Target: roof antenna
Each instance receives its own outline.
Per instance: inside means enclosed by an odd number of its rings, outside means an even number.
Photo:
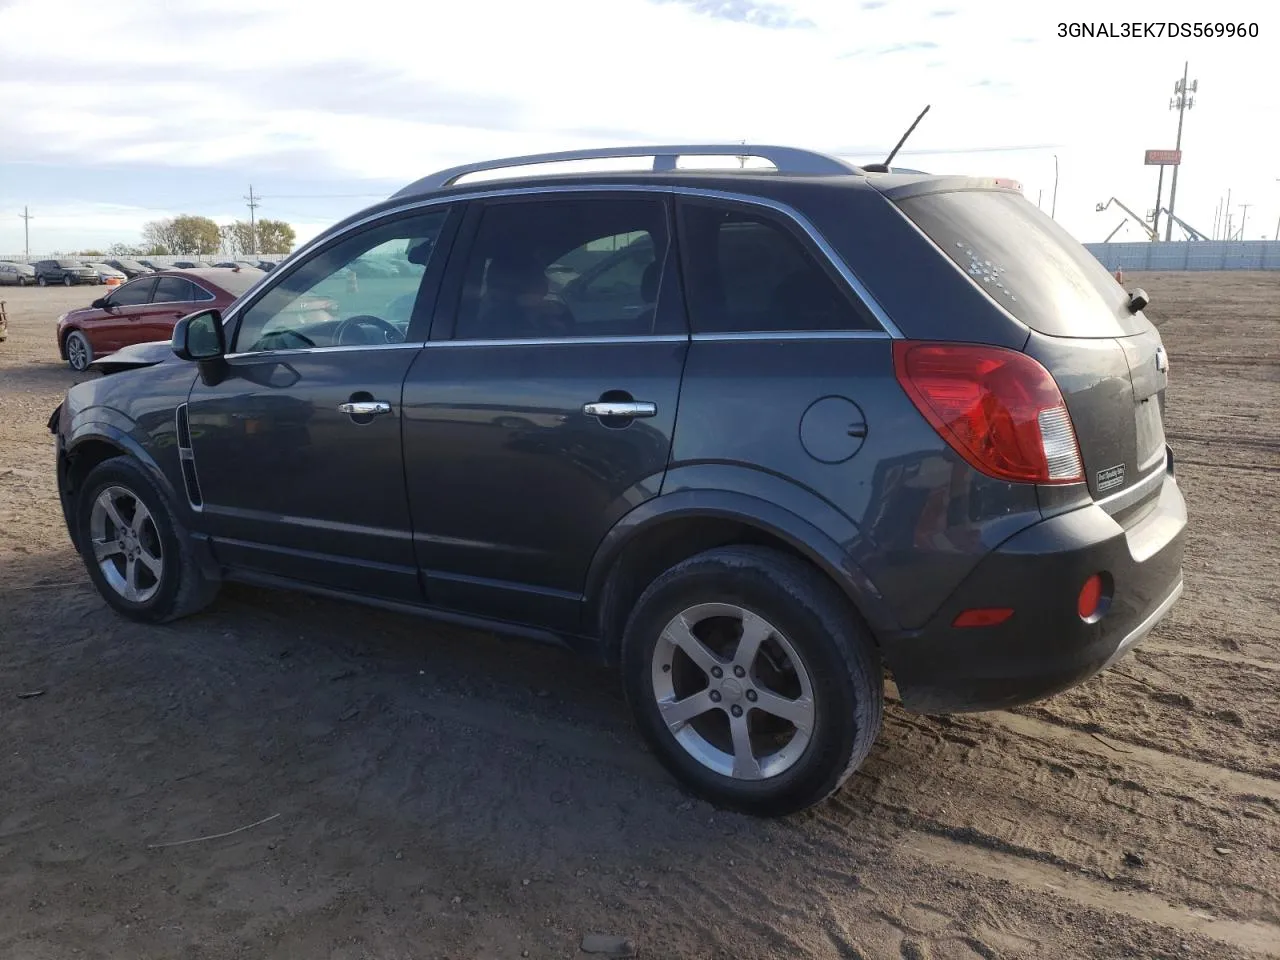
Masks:
[[[885,173],[890,172],[890,164],[903,145],[929,110],[931,105],[926,105],[897,143],[883,163],[864,165],[863,169],[868,172]]]

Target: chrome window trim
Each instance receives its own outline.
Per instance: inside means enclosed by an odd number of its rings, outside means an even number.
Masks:
[[[293,356],[306,356],[319,353],[331,353],[376,350],[422,349],[424,342],[403,342],[401,343],[373,344],[361,344],[326,346],[306,347],[276,350],[248,351],[224,354],[224,359],[229,360],[248,358],[265,358],[270,359]]]
[[[554,337],[486,339],[474,338],[427,341],[425,346],[433,348],[459,347],[547,345],[570,345],[574,344],[593,345],[623,344],[640,342],[649,343],[684,343],[690,339],[686,334],[646,334],[633,336],[621,335],[609,336]]]
[[[736,341],[785,341],[789,340],[804,341],[873,339],[880,340],[893,339],[892,334],[882,330],[861,330],[857,331],[752,331],[693,334],[690,339],[697,342]]]
[[[498,188],[416,199],[362,218],[350,224],[338,234],[318,236],[289,256],[286,261],[259,281],[262,293],[268,292],[287,275],[283,267],[300,262],[321,246],[336,242],[369,225],[433,207],[494,198],[579,193],[613,193],[628,192],[661,194],[719,200],[764,208],[788,218],[808,236],[881,326],[882,331],[845,331],[903,340],[903,335],[868,289],[810,220],[789,204],[756,195],[679,185],[659,184],[617,184],[584,182],[580,183]],[[256,284],[240,298],[224,316],[224,325],[235,322],[242,310],[241,301],[260,292]],[[430,343],[471,342],[467,341],[425,341]],[[585,338],[563,338],[569,341],[579,341]],[[812,331],[795,331],[806,335]],[[529,343],[534,341],[522,340],[514,342]],[[307,349],[336,349],[319,347]],[[496,341],[480,341],[492,344]]]

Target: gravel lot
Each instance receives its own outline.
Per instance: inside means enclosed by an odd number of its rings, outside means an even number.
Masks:
[[[577,957],[584,934],[630,937],[644,958],[1280,957],[1280,273],[1128,276],[1148,290],[1172,360],[1168,427],[1192,517],[1185,600],[1136,654],[1081,688],[1027,709],[952,718],[919,718],[890,705],[883,737],[867,765],[831,803],[783,822],[759,822],[689,800],[638,744],[614,676],[557,651],[332,602],[232,586],[206,614],[164,628],[145,628],[114,617],[93,591],[66,537],[56,499],[48,414],[75,377],[56,357],[54,318],[98,291],[0,288],[12,322],[0,359],[0,958],[460,958]]]

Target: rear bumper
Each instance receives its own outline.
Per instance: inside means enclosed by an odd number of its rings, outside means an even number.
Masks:
[[[1084,682],[1126,654],[1154,628],[1181,596],[1186,517],[1185,502],[1172,473],[1168,473],[1152,509],[1127,531],[1097,504],[1047,519],[1017,534],[981,562],[924,628],[884,639],[883,650],[906,708],[919,713],[946,713],[1001,709],[1041,699]],[[1076,603],[1085,580],[1099,572],[1109,584],[1109,598],[1100,617],[1090,624],[1079,616]],[[953,627],[956,616],[967,609],[1009,607],[1015,611],[1004,623],[990,627]]]

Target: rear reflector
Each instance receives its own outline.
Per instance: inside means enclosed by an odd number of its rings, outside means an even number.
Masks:
[[[1036,483],[1067,483],[1083,481],[1083,470],[1074,428],[1058,386],[1047,370],[1037,360],[1020,352],[987,345],[893,341],[896,378],[912,401],[943,439],[972,466],[990,476],[1009,481]]]
[[[1085,581],[1078,598],[1078,614],[1081,619],[1088,621],[1095,617],[1101,603],[1103,592],[1103,580],[1099,574],[1094,574]]]
[[[1011,608],[976,608],[961,612],[953,622],[953,627],[979,627],[994,626],[1004,622],[1010,618],[1015,611]]]

